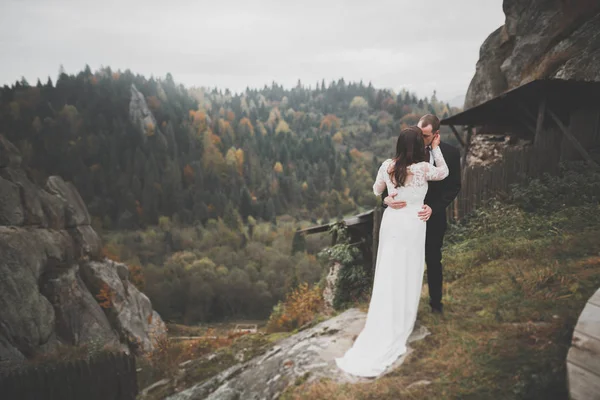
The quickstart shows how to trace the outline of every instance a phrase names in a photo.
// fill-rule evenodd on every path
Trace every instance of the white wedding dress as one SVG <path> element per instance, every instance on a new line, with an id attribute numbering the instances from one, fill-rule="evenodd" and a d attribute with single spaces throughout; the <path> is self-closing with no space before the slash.
<path id="1" fill-rule="evenodd" d="M 381 222 L 373 288 L 365 326 L 352 346 L 343 357 L 335 359 L 338 367 L 350 374 L 365 377 L 375 377 L 381 374 L 400 356 L 406 352 L 406 344 L 415 324 L 421 291 L 425 264 L 425 245 L 426 223 L 418 218 L 418 213 L 422 208 L 429 180 L 442 180 L 448 176 L 448 169 L 439 147 L 431 151 L 436 167 L 426 161 L 408 166 L 409 173 L 403 186 L 396 188 L 387 172 L 392 160 L 385 160 L 379 169 L 373 189 L 375 194 L 379 196 L 387 185 L 388 193 L 398 192 L 395 200 L 406 200 L 407 206 L 401 209 L 386 208 Z"/>

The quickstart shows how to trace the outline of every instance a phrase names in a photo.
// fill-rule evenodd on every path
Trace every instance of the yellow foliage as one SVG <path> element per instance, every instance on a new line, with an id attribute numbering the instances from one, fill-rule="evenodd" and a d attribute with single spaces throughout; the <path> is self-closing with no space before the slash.
<path id="1" fill-rule="evenodd" d="M 275 132 L 276 134 L 285 133 L 291 132 L 291 130 L 289 126 L 285 120 L 281 119 L 280 119 L 275 130 Z"/>
<path id="2" fill-rule="evenodd" d="M 237 149 L 235 153 L 237 164 L 238 172 L 241 177 L 243 174 L 244 155 L 244 151 L 241 149 Z"/>
<path id="3" fill-rule="evenodd" d="M 244 135 L 254 136 L 254 129 L 250 120 L 246 117 L 245 117 L 240 120 L 239 127 L 240 133 Z"/>
<path id="4" fill-rule="evenodd" d="M 342 144 L 343 140 L 343 136 L 341 132 L 339 130 L 332 138 L 334 142 L 338 144 Z"/>
<path id="5" fill-rule="evenodd" d="M 277 173 L 283 173 L 283 167 L 280 161 L 276 162 L 273 168 L 273 170 Z"/>

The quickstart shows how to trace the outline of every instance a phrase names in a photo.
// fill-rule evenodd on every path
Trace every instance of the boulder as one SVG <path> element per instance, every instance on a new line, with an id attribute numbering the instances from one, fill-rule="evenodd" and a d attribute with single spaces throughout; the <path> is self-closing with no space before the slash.
<path id="1" fill-rule="evenodd" d="M 120 339 L 140 351 L 152 350 L 152 335 L 166 335 L 166 327 L 157 313 L 153 311 L 149 299 L 130 284 L 127 265 L 108 262 L 86 265 L 87 261 L 101 259 L 102 241 L 90 225 L 90 216 L 82 199 L 73 185 L 56 176 L 49 177 L 44 189 L 32 182 L 20 166 L 21 160 L 18 150 L 0 135 L 0 367 L 6 362 L 18 362 L 42 353 L 53 351 L 58 343 L 108 345 L 120 347 Z M 106 283 L 112 309 L 102 310 L 97 296 Z M 82 271 L 87 279 L 80 278 Z"/>
<path id="2" fill-rule="evenodd" d="M 153 310 L 149 299 L 127 280 L 129 275 L 122 270 L 128 270 L 126 265 L 107 260 L 100 262 L 91 261 L 82 265 L 81 274 L 86 285 L 93 294 L 97 295 L 102 292 L 108 299 L 105 311 L 112 325 L 118 332 L 122 340 L 126 341 L 132 349 L 138 353 L 149 351 L 153 349 L 155 336 L 166 334 L 166 327 L 158 314 Z M 127 275 L 126 279 L 122 278 Z"/>
<path id="3" fill-rule="evenodd" d="M 482 45 L 475 75 L 470 84 L 465 101 L 465 108 L 470 108 L 530 81 L 542 78 L 555 78 L 585 80 L 600 80 L 600 69 L 596 68 L 600 55 L 600 2 L 593 0 L 576 0 L 565 2 L 550 0 L 504 0 L 503 7 L 506 16 L 505 25 L 493 32 Z"/>
<path id="4" fill-rule="evenodd" d="M 49 301 L 39 292 L 38 283 L 45 265 L 50 261 L 55 262 L 65 256 L 64 250 L 60 248 L 63 238 L 56 232 L 39 235 L 34 231 L 22 228 L 0 227 L 0 277 L 0 322 L 0 336 L 3 342 L 8 343 L 20 353 L 28 357 L 35 355 L 39 350 L 38 348 L 51 340 L 54 330 L 55 317 L 53 308 Z"/>
<path id="5" fill-rule="evenodd" d="M 72 228 L 84 225 L 90 225 L 91 219 L 85 204 L 75 187 L 70 183 L 66 183 L 61 177 L 55 176 L 48 177 L 46 184 L 46 190 L 50 193 L 63 200 L 64 202 L 66 225 L 67 228 Z"/>
<path id="6" fill-rule="evenodd" d="M 73 345 L 92 344 L 101 346 L 110 345 L 118 348 L 119 342 L 117 334 L 111 327 L 107 317 L 97 301 L 87 289 L 79 274 L 79 267 L 76 263 L 65 268 L 59 267 L 45 272 L 41 291 L 53 306 L 55 314 L 55 332 L 62 342 Z"/>

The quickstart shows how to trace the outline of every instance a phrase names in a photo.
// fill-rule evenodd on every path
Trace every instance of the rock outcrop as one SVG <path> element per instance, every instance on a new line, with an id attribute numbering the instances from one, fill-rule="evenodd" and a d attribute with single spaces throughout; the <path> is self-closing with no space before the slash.
<path id="1" fill-rule="evenodd" d="M 90 216 L 79 194 L 73 185 L 56 176 L 50 177 L 43 189 L 32 182 L 20 165 L 21 158 L 16 148 L 0 135 L 0 277 L 0 361 L 20 361 L 52 350 L 61 343 L 76 345 L 87 344 L 119 346 L 124 344 L 135 350 L 147 350 L 152 347 L 150 334 L 165 334 L 164 324 L 152 308 L 149 299 L 129 283 L 127 266 L 104 259 L 101 253 L 101 240 L 90 225 Z M 100 306 L 98 296 L 103 289 L 109 294 L 110 300 L 104 308 Z"/>
<path id="2" fill-rule="evenodd" d="M 368 381 L 369 379 L 350 376 L 336 367 L 335 358 L 340 357 L 348 350 L 364 326 L 367 314 L 356 309 L 350 309 L 335 317 L 280 341 L 265 353 L 246 362 L 235 365 L 205 382 L 167 398 L 171 400 L 189 400 L 202 399 L 223 400 L 246 399 L 277 399 L 289 386 L 299 382 L 309 382 L 324 378 L 340 382 Z M 429 332 L 425 327 L 417 325 L 408 341 L 413 342 L 427 336 Z M 384 374 L 389 373 L 401 365 L 412 350 L 409 347 L 409 352 L 398 359 Z"/>
<path id="3" fill-rule="evenodd" d="M 503 7 L 506 16 L 505 25 L 494 31 L 482 45 L 475 75 L 469 87 L 465 101 L 465 110 L 497 96 L 507 90 L 512 89 L 533 80 L 543 78 L 555 78 L 585 80 L 600 80 L 600 70 L 597 66 L 600 61 L 600 3 L 596 0 L 504 0 Z"/>
<path id="4" fill-rule="evenodd" d="M 168 145 L 166 138 L 160 129 L 153 114 L 148 106 L 144 95 L 132 84 L 131 87 L 131 95 L 129 107 L 129 116 L 131 121 L 137 129 L 144 144 L 150 136 L 156 138 L 161 147 L 165 149 L 169 146 Z"/>

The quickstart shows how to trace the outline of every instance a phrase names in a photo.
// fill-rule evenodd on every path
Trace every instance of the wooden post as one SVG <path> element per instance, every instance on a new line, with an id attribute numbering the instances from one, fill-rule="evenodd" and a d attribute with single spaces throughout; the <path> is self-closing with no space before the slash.
<path id="1" fill-rule="evenodd" d="M 545 117 L 546 103 L 546 99 L 544 96 L 539 104 L 538 112 L 535 131 L 534 139 L 534 143 L 536 140 L 541 134 L 543 127 Z"/>
<path id="2" fill-rule="evenodd" d="M 473 129 L 470 125 L 467 130 L 467 136 L 466 143 L 464 148 L 464 152 L 462 157 L 462 161 L 461 165 L 463 169 L 466 167 L 466 159 L 469 149 L 471 140 L 473 133 Z"/>
<path id="3" fill-rule="evenodd" d="M 574 147 L 587 162 L 593 167 L 597 169 L 600 167 L 591 157 L 580 143 L 570 132 L 568 128 L 564 125 L 560 119 L 552 110 L 548 109 L 549 114 L 558 126 L 567 139 L 569 140 Z"/>
<path id="4" fill-rule="evenodd" d="M 463 140 L 460 135 L 456 129 L 454 125 L 449 125 L 455 136 L 459 142 L 462 148 L 463 147 L 464 149 L 465 145 L 465 144 Z"/>

